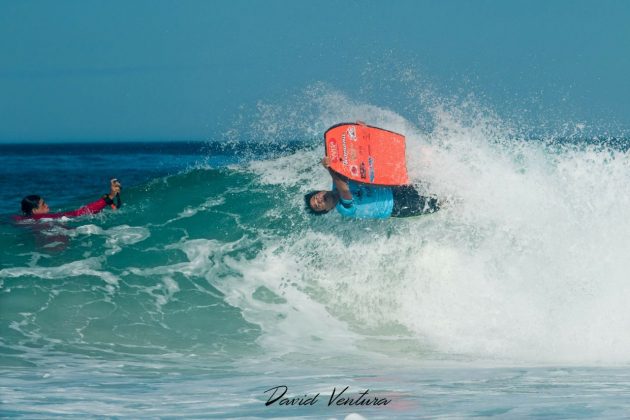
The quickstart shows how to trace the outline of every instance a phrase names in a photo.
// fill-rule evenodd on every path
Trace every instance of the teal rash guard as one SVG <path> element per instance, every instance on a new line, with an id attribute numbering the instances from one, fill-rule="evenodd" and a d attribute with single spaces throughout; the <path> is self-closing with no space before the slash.
<path id="1" fill-rule="evenodd" d="M 343 216 L 357 218 L 387 218 L 391 216 L 394 204 L 392 191 L 391 187 L 374 186 L 348 181 L 348 185 L 352 196 L 352 200 L 346 200 L 341 197 L 335 209 Z M 334 183 L 333 191 L 337 190 Z"/>

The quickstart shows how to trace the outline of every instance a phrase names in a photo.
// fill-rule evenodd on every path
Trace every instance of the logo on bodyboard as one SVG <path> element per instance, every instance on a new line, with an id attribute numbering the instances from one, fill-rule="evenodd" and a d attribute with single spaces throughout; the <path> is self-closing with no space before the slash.
<path id="1" fill-rule="evenodd" d="M 347 150 L 346 137 L 345 133 L 343 134 L 342 135 L 342 144 L 343 158 L 342 162 L 344 166 L 347 166 L 348 164 L 348 154 Z"/>
<path id="2" fill-rule="evenodd" d="M 348 126 L 347 133 L 348 135 L 352 141 L 356 141 L 357 140 L 355 127 L 354 126 L 350 126 L 349 128 Z"/>
<path id="3" fill-rule="evenodd" d="M 334 138 L 329 141 L 329 148 L 330 156 L 331 160 L 335 161 L 338 160 L 339 156 L 338 154 L 337 145 Z"/>

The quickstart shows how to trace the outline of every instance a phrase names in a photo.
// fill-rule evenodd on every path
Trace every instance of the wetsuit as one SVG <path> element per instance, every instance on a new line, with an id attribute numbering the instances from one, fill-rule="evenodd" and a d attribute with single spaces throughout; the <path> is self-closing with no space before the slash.
<path id="1" fill-rule="evenodd" d="M 51 219 L 57 219 L 65 217 L 76 217 L 88 214 L 93 214 L 98 213 L 104 209 L 108 204 L 104 198 L 100 198 L 100 199 L 94 202 L 88 204 L 77 209 L 72 211 L 55 213 L 38 214 L 34 214 L 26 216 L 13 216 L 14 220 L 19 221 L 28 220 Z"/>
<path id="2" fill-rule="evenodd" d="M 413 186 L 409 185 L 389 187 L 375 186 L 348 181 L 348 186 L 352 195 L 352 200 L 346 200 L 341 197 L 335 209 L 343 216 L 357 218 L 409 217 L 434 212 L 439 210 L 438 198 L 421 196 Z M 334 184 L 332 190 L 336 190 Z"/>

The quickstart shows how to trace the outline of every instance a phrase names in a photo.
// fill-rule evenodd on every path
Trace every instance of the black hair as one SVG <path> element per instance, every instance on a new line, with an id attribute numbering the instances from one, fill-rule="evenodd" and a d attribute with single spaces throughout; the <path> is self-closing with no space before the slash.
<path id="1" fill-rule="evenodd" d="M 23 214 L 28 216 L 32 215 L 33 210 L 39 207 L 40 202 L 41 198 L 39 195 L 30 195 L 22 199 L 21 204 L 21 209 Z"/>
<path id="2" fill-rule="evenodd" d="M 307 212 L 308 211 L 314 215 L 322 215 L 327 213 L 331 210 L 327 209 L 326 209 L 318 211 L 312 208 L 310 202 L 311 198 L 316 194 L 320 192 L 321 191 L 312 191 L 304 195 L 304 198 Z"/>

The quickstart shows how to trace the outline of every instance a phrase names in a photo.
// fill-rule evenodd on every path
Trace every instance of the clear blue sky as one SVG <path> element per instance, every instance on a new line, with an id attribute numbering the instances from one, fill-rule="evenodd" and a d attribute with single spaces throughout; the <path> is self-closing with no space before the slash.
<path id="1" fill-rule="evenodd" d="M 148 140 L 205 139 L 217 136 L 237 114 L 240 106 L 279 100 L 315 82 L 324 82 L 351 96 L 361 88 L 356 76 L 365 65 L 383 60 L 397 60 L 416 67 L 444 95 L 468 90 L 485 99 L 499 112 L 529 108 L 532 124 L 546 116 L 621 127 L 630 128 L 630 1 L 337 1 L 275 0 L 176 1 L 154 0 L 112 1 L 26 1 L 0 0 L 0 142 L 75 140 Z M 397 110 L 390 98 L 382 105 L 377 91 L 368 101 Z"/>

